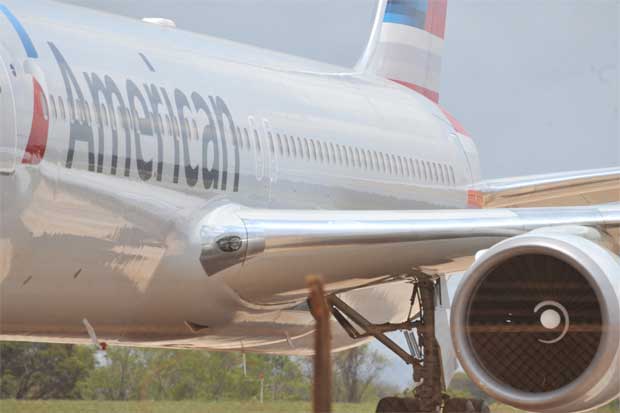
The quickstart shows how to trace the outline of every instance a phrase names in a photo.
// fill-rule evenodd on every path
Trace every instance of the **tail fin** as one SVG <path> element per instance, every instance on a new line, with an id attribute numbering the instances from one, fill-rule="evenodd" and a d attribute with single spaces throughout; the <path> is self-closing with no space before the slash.
<path id="1" fill-rule="evenodd" d="M 375 20 L 366 50 L 356 65 L 356 70 L 374 73 L 397 82 L 419 92 L 435 102 L 439 99 L 439 88 L 447 6 L 447 0 L 379 0 Z"/>

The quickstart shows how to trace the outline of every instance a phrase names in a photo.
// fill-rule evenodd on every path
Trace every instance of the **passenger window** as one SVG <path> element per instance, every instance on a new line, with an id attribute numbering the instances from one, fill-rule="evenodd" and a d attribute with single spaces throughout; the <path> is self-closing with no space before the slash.
<path id="1" fill-rule="evenodd" d="M 450 174 L 453 186 L 454 185 L 456 185 L 456 181 L 454 171 L 452 166 L 449 166 Z"/>
<path id="2" fill-rule="evenodd" d="M 77 115 L 75 106 L 73 100 L 68 99 L 67 101 L 67 105 L 68 117 L 72 122 L 77 120 Z"/>
<path id="3" fill-rule="evenodd" d="M 297 157 L 297 150 L 294 137 L 290 136 L 289 137 L 289 146 L 291 150 L 291 154 L 293 157 Z"/>
<path id="4" fill-rule="evenodd" d="M 153 119 L 154 127 L 156 128 L 156 132 L 161 134 L 163 130 L 163 123 L 162 118 L 160 114 L 157 114 L 155 118 L 155 114 L 153 114 Z"/>
<path id="5" fill-rule="evenodd" d="M 317 141 L 317 148 L 319 159 L 322 162 L 324 162 L 324 158 L 322 148 L 321 142 L 319 141 Z"/>
<path id="6" fill-rule="evenodd" d="M 286 156 L 289 157 L 290 157 L 291 153 L 287 138 L 286 134 L 285 136 L 284 134 L 282 140 L 284 147 Z"/>
<path id="7" fill-rule="evenodd" d="M 305 149 L 306 156 L 309 161 L 311 158 L 310 149 L 309 144 L 307 138 L 303 138 L 303 141 Z"/>
<path id="8" fill-rule="evenodd" d="M 243 137 L 240 127 L 237 127 L 237 143 L 240 150 L 243 150 L 244 146 Z"/>
<path id="9" fill-rule="evenodd" d="M 178 118 L 174 117 L 172 119 L 173 133 L 174 137 L 178 142 L 180 135 L 179 124 L 177 119 Z"/>
<path id="10" fill-rule="evenodd" d="M 66 120 L 66 114 L 63 99 L 62 101 L 62 97 L 59 96 L 58 99 L 59 113 L 62 120 Z"/>
<path id="11" fill-rule="evenodd" d="M 77 119 L 82 122 L 86 122 L 86 117 L 84 109 L 84 102 L 78 99 L 76 103 L 77 109 Z"/>
<path id="12" fill-rule="evenodd" d="M 193 120 L 192 118 L 192 126 L 194 135 L 196 140 L 200 140 L 197 123 L 194 118 Z M 236 136 L 234 136 L 234 143 L 235 147 L 239 147 L 239 143 L 238 140 L 240 136 L 240 129 L 238 126 Z"/>
<path id="13" fill-rule="evenodd" d="M 51 109 L 53 118 L 56 119 L 57 119 L 57 111 L 54 97 L 52 96 L 50 96 Z"/>
<path id="14" fill-rule="evenodd" d="M 270 131 L 267 133 L 268 137 L 270 150 L 272 154 L 275 154 L 275 146 L 273 136 Z"/>
<path id="15" fill-rule="evenodd" d="M 407 163 L 407 158 L 402 158 L 403 167 L 404 173 L 404 175 L 408 177 L 410 176 L 410 172 L 409 167 Z"/>
<path id="16" fill-rule="evenodd" d="M 330 153 L 328 144 L 325 142 L 322 143 L 323 148 L 323 152 L 325 156 L 325 161 L 328 163 L 332 162 L 331 161 L 331 155 Z"/>
<path id="17" fill-rule="evenodd" d="M 283 146 L 282 142 L 281 137 L 278 133 L 276 133 L 277 141 L 278 150 L 281 156 L 285 155 L 284 154 Z"/>
<path id="18" fill-rule="evenodd" d="M 311 138 L 310 140 L 310 147 L 312 155 L 312 159 L 316 161 L 317 160 L 317 156 L 316 147 L 314 142 Z"/>
<path id="19" fill-rule="evenodd" d="M 40 103 L 44 119 L 47 120 L 49 119 L 49 112 L 47 102 L 47 100 L 44 94 L 42 93 L 38 96 L 40 96 Z"/>
<path id="20" fill-rule="evenodd" d="M 92 117 L 90 107 L 88 103 L 88 102 L 84 101 L 84 106 L 86 118 L 87 123 L 90 125 L 92 124 Z"/>
<path id="21" fill-rule="evenodd" d="M 102 120 L 104 125 L 107 126 L 109 125 L 108 120 L 107 112 L 106 107 L 104 104 L 101 104 L 101 115 L 103 119 Z M 161 114 L 160 117 L 161 119 Z"/>
<path id="22" fill-rule="evenodd" d="M 192 132 L 190 128 L 189 120 L 186 118 L 185 118 L 183 123 L 184 123 L 185 132 L 189 140 L 193 139 L 192 138 Z M 137 115 L 136 117 L 134 113 L 134 119 L 137 119 Z"/>
<path id="23" fill-rule="evenodd" d="M 251 147 L 249 135 L 247 128 L 244 128 L 244 132 L 245 144 L 246 149 L 249 150 L 251 149 Z"/>
<path id="24" fill-rule="evenodd" d="M 169 136 L 172 136 L 173 134 L 170 117 L 166 113 L 165 117 L 167 126 L 167 132 Z"/>
<path id="25" fill-rule="evenodd" d="M 299 155 L 299 157 L 303 159 L 305 156 L 301 139 L 300 137 L 296 137 L 297 145 L 298 150 L 297 151 Z"/>
<path id="26" fill-rule="evenodd" d="M 255 128 L 254 130 L 254 134 L 255 146 L 256 150 L 258 153 L 262 152 L 262 147 L 261 149 L 260 141 L 259 137 L 258 132 Z"/>

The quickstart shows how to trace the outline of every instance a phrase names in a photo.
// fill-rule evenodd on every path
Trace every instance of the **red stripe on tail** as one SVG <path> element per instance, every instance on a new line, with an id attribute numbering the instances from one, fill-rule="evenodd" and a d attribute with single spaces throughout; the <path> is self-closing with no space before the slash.
<path id="1" fill-rule="evenodd" d="M 43 101 L 45 97 L 43 90 L 37 80 L 33 78 L 34 98 L 33 116 L 31 130 L 29 138 L 22 161 L 22 163 L 35 165 L 39 164 L 45 153 L 48 138 L 49 126 L 49 118 L 43 105 Z"/>
<path id="2" fill-rule="evenodd" d="M 429 0 L 428 5 L 427 13 L 425 21 L 425 30 L 443 39 L 445 34 L 446 19 L 447 11 L 447 0 Z"/>

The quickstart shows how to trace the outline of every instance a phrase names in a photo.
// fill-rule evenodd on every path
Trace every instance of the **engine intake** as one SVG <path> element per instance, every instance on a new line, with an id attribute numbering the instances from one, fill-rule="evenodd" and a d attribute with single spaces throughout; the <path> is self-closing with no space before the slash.
<path id="1" fill-rule="evenodd" d="M 463 367 L 476 383 L 494 398 L 523 409 L 548 412 L 565 412 L 591 409 L 620 395 L 620 297 L 620 260 L 610 251 L 596 243 L 579 236 L 554 232 L 534 232 L 501 242 L 482 255 L 464 276 L 453 303 L 451 327 L 456 352 Z"/>

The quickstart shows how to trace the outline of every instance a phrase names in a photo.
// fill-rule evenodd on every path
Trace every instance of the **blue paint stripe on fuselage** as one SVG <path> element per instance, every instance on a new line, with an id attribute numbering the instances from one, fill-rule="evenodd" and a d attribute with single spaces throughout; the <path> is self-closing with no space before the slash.
<path id="1" fill-rule="evenodd" d="M 28 57 L 33 58 L 38 58 L 38 54 L 34 45 L 31 39 L 25 29 L 15 15 L 4 5 L 0 4 L 0 10 L 7 18 L 14 28 L 18 35 L 22 43 Z"/>

